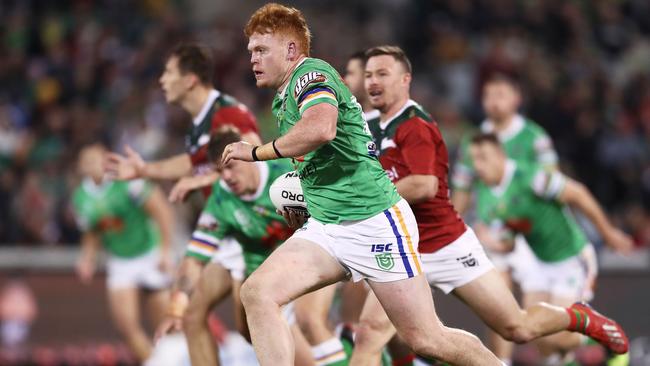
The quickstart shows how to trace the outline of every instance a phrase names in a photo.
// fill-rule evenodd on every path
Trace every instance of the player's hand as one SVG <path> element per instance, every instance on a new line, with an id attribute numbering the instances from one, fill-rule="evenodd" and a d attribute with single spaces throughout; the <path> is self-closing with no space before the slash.
<path id="1" fill-rule="evenodd" d="M 289 211 L 285 210 L 281 211 L 280 210 L 276 210 L 277 213 L 283 216 L 289 227 L 293 229 L 297 229 L 303 226 L 306 221 L 306 219 L 304 216 L 297 214 L 293 211 Z"/>
<path id="2" fill-rule="evenodd" d="M 212 185 L 218 179 L 219 175 L 215 173 L 214 174 L 210 173 L 212 174 L 199 175 L 181 178 L 174 186 L 170 192 L 168 198 L 170 202 L 175 203 L 184 201 L 187 196 L 191 191 Z"/>
<path id="3" fill-rule="evenodd" d="M 233 143 L 226 146 L 222 155 L 222 164 L 224 165 L 228 164 L 232 160 L 240 160 L 249 162 L 253 162 L 252 151 L 255 146 L 243 141 Z"/>
<path id="4" fill-rule="evenodd" d="M 76 263 L 76 272 L 78 277 L 82 283 L 82 284 L 87 285 L 91 283 L 94 276 L 95 271 L 95 267 L 94 260 L 83 258 Z"/>
<path id="5" fill-rule="evenodd" d="M 612 249 L 621 254 L 625 255 L 629 255 L 633 252 L 634 246 L 633 240 L 630 236 L 618 229 L 614 228 L 607 233 L 603 238 L 608 246 Z"/>
<path id="6" fill-rule="evenodd" d="M 146 163 L 138 153 L 130 147 L 126 145 L 125 150 L 126 156 L 115 153 L 108 153 L 105 163 L 105 171 L 112 177 L 119 180 L 129 180 L 143 177 L 143 173 L 145 168 Z"/>
<path id="7" fill-rule="evenodd" d="M 166 316 L 161 322 L 156 329 L 154 336 L 154 343 L 156 343 L 163 337 L 173 332 L 177 332 L 182 331 L 182 318 L 174 316 Z"/>
<path id="8" fill-rule="evenodd" d="M 513 246 L 508 245 L 495 234 L 492 229 L 486 225 L 481 223 L 477 223 L 473 228 L 479 240 L 487 250 L 498 253 L 507 253 L 513 250 Z"/>

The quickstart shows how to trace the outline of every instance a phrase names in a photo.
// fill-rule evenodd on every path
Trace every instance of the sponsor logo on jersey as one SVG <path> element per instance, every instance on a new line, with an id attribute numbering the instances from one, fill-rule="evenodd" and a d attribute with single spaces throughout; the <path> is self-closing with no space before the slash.
<path id="1" fill-rule="evenodd" d="M 294 88 L 294 97 L 297 98 L 304 91 L 306 86 L 312 83 L 326 82 L 327 78 L 322 74 L 318 72 L 312 71 L 314 72 L 309 72 L 299 77 Z"/>
<path id="2" fill-rule="evenodd" d="M 378 155 L 377 148 L 376 144 L 372 141 L 370 141 L 366 144 L 367 146 L 368 155 L 376 158 Z"/>
<path id="3" fill-rule="evenodd" d="M 385 253 L 375 255 L 378 267 L 383 270 L 389 270 L 393 268 L 394 266 L 394 261 L 391 252 L 387 252 Z"/>
<path id="4" fill-rule="evenodd" d="M 392 243 L 388 243 L 386 244 L 372 244 L 371 248 L 371 252 L 380 253 L 387 252 L 391 252 L 392 250 Z"/>
<path id="5" fill-rule="evenodd" d="M 310 176 L 316 172 L 316 166 L 312 163 L 310 163 L 302 169 L 299 173 L 299 179 L 301 180 L 309 176 Z"/>
<path id="6" fill-rule="evenodd" d="M 476 266 L 479 264 L 477 259 L 473 257 L 473 256 L 472 252 L 466 256 L 461 257 L 455 259 L 459 262 L 462 263 L 463 266 L 467 268 Z"/>

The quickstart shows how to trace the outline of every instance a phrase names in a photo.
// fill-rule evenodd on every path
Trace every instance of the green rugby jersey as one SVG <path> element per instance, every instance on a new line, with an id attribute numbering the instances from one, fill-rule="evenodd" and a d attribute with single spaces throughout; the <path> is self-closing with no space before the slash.
<path id="1" fill-rule="evenodd" d="M 567 179 L 561 172 L 544 170 L 540 165 L 528 165 L 508 159 L 502 182 L 497 186 L 489 187 L 479 180 L 476 185 L 478 214 L 480 220 L 491 226 L 502 226 L 516 233 L 523 234 L 534 253 L 541 260 L 545 262 L 556 262 L 578 255 L 587 242 L 587 238 L 581 230 L 566 205 L 557 200 L 564 187 Z"/>
<path id="2" fill-rule="evenodd" d="M 544 129 L 533 121 L 517 114 L 507 129 L 497 134 L 505 152 L 510 159 L 527 164 L 538 164 L 549 170 L 556 169 L 558 158 L 553 146 L 552 141 Z M 471 190 L 476 178 L 469 150 L 472 136 L 468 135 L 462 139 L 459 156 L 455 164 L 451 181 L 453 189 Z M 491 121 L 487 120 L 481 124 L 481 132 L 494 132 L 494 126 Z"/>
<path id="3" fill-rule="evenodd" d="M 78 225 L 81 230 L 96 232 L 100 237 L 102 243 L 109 253 L 117 257 L 130 258 L 144 254 L 160 243 L 159 231 L 148 215 L 143 206 L 152 191 L 153 187 L 150 183 L 143 180 L 125 181 L 107 181 L 100 185 L 96 185 L 92 180 L 86 179 L 75 190 L 72 197 L 72 201 Z"/>
<path id="4" fill-rule="evenodd" d="M 246 264 L 246 275 L 252 273 L 270 254 L 273 249 L 290 237 L 293 231 L 288 227 L 282 216 L 277 214 L 275 208 L 269 196 L 269 187 L 277 177 L 292 170 L 291 164 L 285 159 L 265 162 L 256 162 L 260 172 L 260 184 L 257 191 L 253 195 L 240 197 L 231 192 L 227 185 L 221 179 L 212 186 L 212 192 L 200 216 L 195 230 L 187 247 L 186 255 L 194 257 L 204 262 L 209 261 L 218 249 L 220 241 L 227 237 L 236 239 L 242 247 Z"/>
<path id="5" fill-rule="evenodd" d="M 320 103 L 328 103 L 338 108 L 338 115 L 336 136 L 332 141 L 301 157 L 292 160 L 299 174 L 310 216 L 322 223 L 339 223 L 343 221 L 366 219 L 379 213 L 395 204 L 400 198 L 394 185 L 390 182 L 377 158 L 377 149 L 363 116 L 361 107 L 332 66 L 320 59 L 306 58 L 295 68 L 285 89 L 276 95 L 273 102 L 273 114 L 277 119 L 281 134 L 284 134 L 301 119 L 305 109 Z"/>

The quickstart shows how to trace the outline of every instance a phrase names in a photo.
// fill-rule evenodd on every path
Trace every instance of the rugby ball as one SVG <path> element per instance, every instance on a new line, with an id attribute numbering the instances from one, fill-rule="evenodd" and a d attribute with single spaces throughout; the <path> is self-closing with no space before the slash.
<path id="1" fill-rule="evenodd" d="M 281 211 L 288 211 L 304 217 L 309 217 L 305 198 L 301 186 L 299 177 L 297 172 L 293 171 L 284 174 L 275 179 L 269 189 L 269 195 L 272 202 L 277 209 Z"/>

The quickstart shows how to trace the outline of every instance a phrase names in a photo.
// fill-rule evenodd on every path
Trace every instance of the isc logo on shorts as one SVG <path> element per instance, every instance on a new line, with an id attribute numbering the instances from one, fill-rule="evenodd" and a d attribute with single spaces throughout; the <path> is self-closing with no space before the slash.
<path id="1" fill-rule="evenodd" d="M 392 248 L 392 243 L 389 243 L 385 244 L 372 244 L 371 248 L 371 252 L 376 253 L 391 252 Z"/>

